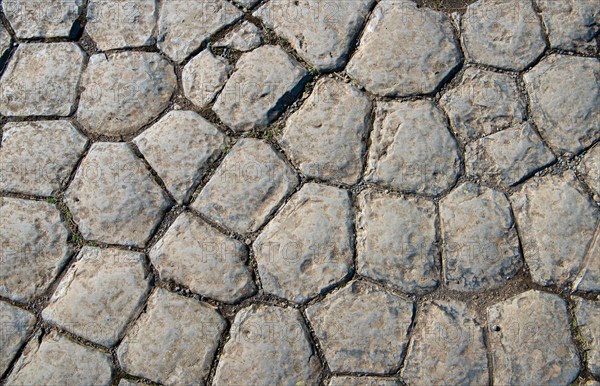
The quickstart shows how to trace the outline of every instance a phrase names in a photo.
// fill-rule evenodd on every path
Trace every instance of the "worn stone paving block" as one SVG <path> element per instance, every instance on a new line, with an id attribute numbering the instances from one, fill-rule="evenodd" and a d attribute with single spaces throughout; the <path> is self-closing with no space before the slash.
<path id="1" fill-rule="evenodd" d="M 582 175 L 586 183 L 600 196 L 600 145 L 596 145 L 586 153 L 579 165 L 578 169 Z"/>
<path id="2" fill-rule="evenodd" d="M 398 379 L 379 377 L 364 377 L 342 376 L 333 376 L 330 381 L 328 385 L 331 386 L 400 386 L 401 384 Z"/>
<path id="3" fill-rule="evenodd" d="M 203 107 L 213 101 L 215 97 L 223 87 L 233 69 L 224 58 L 214 56 L 207 48 L 201 52 L 190 60 L 185 66 L 182 73 L 182 83 L 185 96 L 192 102 L 198 106 Z"/>
<path id="4" fill-rule="evenodd" d="M 0 25 L 0 58 L 3 57 L 7 50 L 11 47 L 12 42 L 11 44 L 12 39 L 10 35 L 6 29 L 3 25 Z"/>
<path id="5" fill-rule="evenodd" d="M 27 338 L 32 331 L 36 323 L 36 319 L 34 315 L 29 312 L 4 302 L 0 302 L 0 373 L 4 373 Z"/>
<path id="6" fill-rule="evenodd" d="M 600 303 L 595 301 L 575 298 L 575 314 L 579 331 L 580 331 L 585 342 L 586 355 L 588 367 L 591 373 L 598 377 L 600 374 Z"/>
<path id="7" fill-rule="evenodd" d="M 67 0 L 53 1 L 31 0 L 6 0 L 2 2 L 2 8 L 6 17 L 18 38 L 22 39 L 33 38 L 46 38 L 69 37 L 76 31 L 79 25 L 74 23 L 82 11 L 83 0 Z"/>
<path id="8" fill-rule="evenodd" d="M 600 224 L 596 228 L 596 233 L 587 252 L 587 255 L 584 261 L 583 266 L 573 284 L 574 289 L 577 290 L 587 292 L 600 292 Z"/>
<path id="9" fill-rule="evenodd" d="M 223 38 L 215 43 L 214 47 L 222 47 L 243 52 L 250 51 L 261 45 L 263 37 L 262 31 L 254 24 L 247 21 L 243 21 L 237 26 L 226 34 Z"/>

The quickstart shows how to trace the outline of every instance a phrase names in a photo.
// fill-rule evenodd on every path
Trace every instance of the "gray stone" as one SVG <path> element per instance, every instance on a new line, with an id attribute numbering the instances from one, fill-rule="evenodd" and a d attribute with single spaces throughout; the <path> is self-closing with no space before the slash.
<path id="1" fill-rule="evenodd" d="M 318 357 L 311 344 L 309 332 L 299 311 L 292 308 L 284 308 L 262 305 L 252 305 L 238 312 L 230 331 L 230 338 L 224 346 L 213 381 L 215 386 L 243 385 L 266 386 L 272 385 L 289 386 L 305 385 L 310 386 L 317 385 L 319 376 L 320 368 Z"/>
<path id="2" fill-rule="evenodd" d="M 594 190 L 595 190 L 596 194 L 600 195 L 600 145 L 596 145 L 586 153 L 581 162 L 578 168 L 582 175 L 586 183 Z"/>
<path id="3" fill-rule="evenodd" d="M 159 287 L 148 301 L 147 309 L 136 322 L 118 348 L 117 354 L 124 371 L 130 374 L 146 378 L 158 383 L 174 385 L 179 384 L 203 384 L 203 379 L 207 376 L 221 336 L 226 326 L 226 322 L 214 308 L 204 303 L 168 292 Z"/>
<path id="4" fill-rule="evenodd" d="M 328 385 L 331 386 L 401 386 L 399 380 L 391 378 L 375 377 L 363 377 L 341 376 L 333 376 L 330 381 Z"/>
<path id="5" fill-rule="evenodd" d="M 577 290 L 587 292 L 600 292 L 600 227 L 598 227 L 596 233 L 588 250 L 586 259 L 584 260 L 584 264 L 575 281 L 573 287 Z"/>
<path id="6" fill-rule="evenodd" d="M 52 2 L 39 0 L 4 0 L 2 5 L 5 15 L 16 35 L 19 39 L 37 38 L 69 37 L 73 30 L 75 21 L 79 16 L 82 10 L 83 0 L 64 0 Z"/>
<path id="7" fill-rule="evenodd" d="M 597 59 L 567 56 L 550 55 L 524 75 L 525 82 L 531 101 L 531 109 L 533 118 L 542 135 L 554 149 L 563 152 L 578 153 L 589 146 L 600 137 L 600 87 L 600 63 Z"/>
<path id="8" fill-rule="evenodd" d="M 83 67 L 85 54 L 75 43 L 23 43 L 18 46 L 0 80 L 0 114 L 8 116 L 69 116 L 75 108 L 76 94 Z"/>
<path id="9" fill-rule="evenodd" d="M 0 58 L 3 57 L 7 50 L 11 47 L 12 41 L 12 39 L 10 35 L 6 29 L 3 25 L 0 25 Z"/>
<path id="10" fill-rule="evenodd" d="M 216 57 L 207 49 L 206 49 L 190 60 L 185 66 L 182 73 L 182 83 L 185 96 L 193 103 L 202 108 L 211 102 L 223 87 L 233 69 L 224 58 Z"/>
<path id="11" fill-rule="evenodd" d="M 133 51 L 106 54 L 99 54 L 92 56 L 83 77 L 83 89 L 77 113 L 77 118 L 91 133 L 111 136 L 130 135 L 138 131 L 140 127 L 148 123 L 157 116 L 169 106 L 169 101 L 177 86 L 176 76 L 172 66 L 157 53 Z"/>
<path id="12" fill-rule="evenodd" d="M 296 193 L 267 225 L 253 244 L 262 286 L 266 292 L 297 302 L 303 302 L 334 286 L 348 276 L 353 265 L 353 218 L 352 203 L 347 191 L 313 183 L 307 183 Z"/>
<path id="13" fill-rule="evenodd" d="M 443 14 L 427 8 L 418 8 L 415 2 L 402 0 L 382 0 L 375 8 L 361 38 L 360 45 L 347 66 L 346 72 L 372 93 L 384 96 L 405 96 L 433 93 L 461 62 L 461 54 L 453 37 L 454 33 L 449 19 Z"/>
<path id="14" fill-rule="evenodd" d="M 358 200 L 360 211 L 357 217 L 357 269 L 360 274 L 382 282 L 408 293 L 420 294 L 432 291 L 438 286 L 440 270 L 436 237 L 436 209 L 433 203 L 422 199 L 405 198 L 381 194 L 373 191 L 365 191 L 360 195 Z"/>
<path id="15" fill-rule="evenodd" d="M 255 293 L 256 289 L 249 269 L 244 263 L 247 257 L 247 253 L 243 244 L 216 231 L 198 217 L 184 211 L 175 221 L 167 231 L 161 240 L 156 243 L 150 251 L 149 256 L 163 280 L 173 281 L 185 286 L 194 292 L 223 302 L 234 303 Z"/>
<path id="16" fill-rule="evenodd" d="M 62 269 L 70 255 L 71 249 L 67 242 L 69 231 L 61 219 L 60 212 L 54 205 L 40 201 L 33 201 L 3 197 L 0 200 L 0 246 L 2 247 L 0 259 L 0 295 L 15 301 L 26 302 L 44 293 Z"/>
<path id="17" fill-rule="evenodd" d="M 250 8 L 254 6 L 262 0 L 234 0 L 234 2 L 246 8 Z"/>
<path id="18" fill-rule="evenodd" d="M 423 100 L 412 102 L 379 102 L 377 107 L 366 171 L 366 180 L 406 192 L 436 195 L 451 187 L 456 181 L 460 168 L 460 160 L 458 144 L 448 129 L 446 117 L 432 102 Z"/>
<path id="19" fill-rule="evenodd" d="M 600 376 L 600 303 L 598 302 L 576 298 L 575 301 L 575 314 L 577 321 L 578 328 L 582 335 L 582 337 L 585 341 L 586 354 L 588 367 L 591 373 L 597 377 Z"/>
<path id="20" fill-rule="evenodd" d="M 29 312 L 4 302 L 0 302 L 0 320 L 1 330 L 0 337 L 0 373 L 4 373 L 17 353 L 33 330 L 36 323 L 36 319 L 34 315 Z"/>
<path id="21" fill-rule="evenodd" d="M 3 128 L 2 144 L 0 148 L 0 189 L 6 191 L 44 196 L 49 196 L 55 194 L 64 186 L 86 146 L 88 140 L 68 121 L 36 121 L 32 122 L 9 122 Z"/>
<path id="22" fill-rule="evenodd" d="M 513 71 L 520 71 L 524 69 L 540 57 L 545 50 L 546 45 L 540 20 L 533 7 L 531 0 L 480 0 L 468 6 L 461 20 L 461 33 L 463 46 L 468 57 L 474 62 Z"/>
<path id="23" fill-rule="evenodd" d="M 298 183 L 298 178 L 293 170 L 273 147 L 257 139 L 244 138 L 238 141 L 219 166 L 213 176 L 202 190 L 191 206 L 208 217 L 217 221 L 238 233 L 253 232 L 259 228 L 274 211 L 276 207 L 295 187 Z"/>
<path id="24" fill-rule="evenodd" d="M 350 184 L 356 183 L 361 175 L 364 162 L 365 148 L 365 140 L 368 135 L 371 117 L 371 103 L 367 97 L 351 85 L 331 78 L 324 78 L 318 81 L 312 93 L 303 104 L 301 108 L 289 117 L 280 144 L 293 163 L 307 176 L 329 181 Z"/>
<path id="25" fill-rule="evenodd" d="M 138 386 L 144 383 L 138 382 L 136 382 L 132 380 L 126 379 L 121 379 L 119 382 L 118 386 Z"/>
<path id="26" fill-rule="evenodd" d="M 224 148 L 226 137 L 209 122 L 193 111 L 171 111 L 156 123 L 133 140 L 146 160 L 164 182 L 168 190 L 177 201 L 181 203 L 187 200 L 200 179 L 205 175 L 210 164 L 215 161 Z"/>
<path id="27" fill-rule="evenodd" d="M 524 262 L 519 249 L 519 240 L 511 212 L 509 201 L 503 193 L 467 182 L 457 187 L 447 196 L 440 201 L 440 215 L 446 280 L 449 288 L 466 291 L 478 291 L 500 287 L 519 271 Z"/>
<path id="28" fill-rule="evenodd" d="M 244 21 L 226 34 L 222 39 L 215 43 L 214 47 L 222 47 L 243 52 L 251 51 L 262 44 L 262 32 L 257 26 L 247 21 Z"/>
<path id="29" fill-rule="evenodd" d="M 74 263 L 63 277 L 42 314 L 44 319 L 88 340 L 109 347 L 113 346 L 122 336 L 128 322 L 136 315 L 136 311 L 141 307 L 149 290 L 149 284 L 143 254 L 115 249 L 101 249 L 89 247 L 83 247 Z"/>
<path id="30" fill-rule="evenodd" d="M 78 169 L 73 180 L 66 193 L 65 200 L 70 209 L 82 235 L 88 240 L 100 241 L 112 244 L 118 244 L 142 247 L 149 239 L 169 205 L 169 200 L 140 159 L 136 157 L 126 143 L 94 143 Z"/>
<path id="31" fill-rule="evenodd" d="M 518 385 L 566 385 L 574 381 L 580 371 L 579 356 L 571 335 L 566 302 L 558 296 L 534 290 L 533 289 L 488 308 L 487 313 L 490 345 L 494 364 L 493 379 L 494 384 L 501 385 L 513 384 Z"/>
<path id="32" fill-rule="evenodd" d="M 327 296 L 324 300 L 308 307 L 306 313 L 324 352 L 328 364 L 332 372 L 364 372 L 382 374 L 394 373 L 400 366 L 408 341 L 407 331 L 411 323 L 413 312 L 413 303 L 380 289 L 372 284 L 356 280 L 343 288 Z"/>

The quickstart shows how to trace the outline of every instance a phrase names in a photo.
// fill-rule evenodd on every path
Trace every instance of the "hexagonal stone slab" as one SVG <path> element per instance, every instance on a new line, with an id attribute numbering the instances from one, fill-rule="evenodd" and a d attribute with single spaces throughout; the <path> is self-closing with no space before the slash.
<path id="1" fill-rule="evenodd" d="M 233 73 L 215 102 L 213 109 L 224 123 L 236 131 L 245 131 L 257 128 L 264 128 L 276 118 L 285 106 L 293 102 L 301 90 L 307 78 L 307 71 L 288 54 L 276 46 L 263 46 L 243 55 L 236 64 L 237 70 Z"/>
<path id="2" fill-rule="evenodd" d="M 2 3 L 2 7 L 6 17 L 18 38 L 22 39 L 33 38 L 42 38 L 69 37 L 76 29 L 74 23 L 81 13 L 82 9 L 83 0 L 62 0 L 58 2 L 48 2 L 36 0 L 7 0 Z"/>
<path id="3" fill-rule="evenodd" d="M 138 131 L 140 127 L 148 123 L 168 107 L 169 101 L 177 86 L 176 76 L 172 66 L 157 53 L 134 51 L 107 54 L 98 54 L 91 57 L 82 81 L 84 89 L 82 93 L 77 114 L 78 121 L 85 126 L 87 130 L 95 134 L 114 136 L 130 135 Z"/>
<path id="4" fill-rule="evenodd" d="M 68 121 L 35 121 L 31 122 L 9 122 L 3 128 L 2 144 L 0 148 L 0 189 L 6 191 L 44 196 L 50 196 L 60 190 L 67 181 L 86 146 L 88 140 Z"/>
<path id="5" fill-rule="evenodd" d="M 51 284 L 69 258 L 71 249 L 67 242 L 69 231 L 61 219 L 60 212 L 54 205 L 40 201 L 33 201 L 3 197 L 0 201 L 0 217 L 2 221 L 0 227 L 0 243 L 2 247 L 0 259 L 0 295 L 15 301 L 26 302 L 42 294 Z"/>
<path id="6" fill-rule="evenodd" d="M 261 45 L 263 36 L 262 32 L 256 25 L 246 21 L 242 21 L 240 24 L 230 31 L 220 40 L 213 45 L 216 47 L 221 47 L 244 52 L 252 50 Z"/>
<path id="7" fill-rule="evenodd" d="M 358 200 L 360 211 L 357 218 L 357 269 L 360 274 L 382 282 L 409 293 L 420 294 L 431 291 L 438 286 L 440 270 L 436 236 L 437 213 L 434 204 L 426 200 L 400 197 L 382 194 L 372 191 L 363 191 Z"/>
<path id="8" fill-rule="evenodd" d="M 383 0 L 378 3 L 370 18 L 357 50 L 346 67 L 346 72 L 369 91 L 382 96 L 405 96 L 433 93 L 461 62 L 461 54 L 453 37 L 454 33 L 449 19 L 443 14 L 427 8 L 418 8 L 414 2 L 402 0 Z"/>
<path id="9" fill-rule="evenodd" d="M 36 319 L 34 315 L 29 312 L 4 302 L 0 302 L 0 323 L 2 327 L 0 337 L 0 372 L 4 373 L 18 351 L 25 342 L 26 339 L 33 330 L 36 323 Z"/>
<path id="10" fill-rule="evenodd" d="M 574 174 L 570 171 L 560 175 L 549 175 L 544 177 L 531 179 L 516 193 L 511 198 L 523 245 L 524 256 L 534 281 L 542 285 L 563 284 L 573 281 L 580 268 L 593 236 L 600 216 L 598 209 L 576 179 Z"/>
<path id="11" fill-rule="evenodd" d="M 597 59 L 568 56 L 550 55 L 524 75 L 525 82 L 531 101 L 531 107 L 532 115 L 541 134 L 554 149 L 563 152 L 577 153 L 589 146 L 600 136 L 600 110 L 598 106 L 600 102 L 600 64 Z"/>
<path id="12" fill-rule="evenodd" d="M 75 43 L 23 43 L 18 46 L 0 80 L 0 114 L 8 116 L 69 116 L 75 108 L 76 94 L 82 72 L 85 54 Z"/>
<path id="13" fill-rule="evenodd" d="M 400 386 L 401 384 L 399 380 L 391 378 L 375 377 L 363 377 L 341 376 L 334 376 L 330 379 L 329 386 Z"/>
<path id="14" fill-rule="evenodd" d="M 126 143 L 94 143 L 78 169 L 73 180 L 66 193 L 65 199 L 84 238 L 114 244 L 142 246 L 148 241 L 170 203 L 167 197 L 140 159 L 136 157 Z"/>
<path id="15" fill-rule="evenodd" d="M 226 226 L 237 233 L 255 232 L 274 211 L 276 206 L 291 192 L 298 183 L 298 178 L 293 170 L 273 147 L 259 140 L 246 138 L 238 141 L 219 166 L 213 176 L 202 190 L 192 205 L 194 209 Z"/>
<path id="16" fill-rule="evenodd" d="M 578 352 L 572 340 L 566 304 L 559 296 L 534 290 L 530 290 L 524 293 L 490 307 L 487 310 L 489 337 L 494 365 L 493 378 L 494 384 L 532 384 L 570 384 L 578 375 L 580 368 Z"/>
<path id="17" fill-rule="evenodd" d="M 581 332 L 583 338 L 586 342 L 587 361 L 590 372 L 596 376 L 600 376 L 600 303 L 594 301 L 575 298 L 575 314 L 578 327 Z"/>
<path id="18" fill-rule="evenodd" d="M 365 372 L 381 374 L 393 373 L 399 369 L 408 342 L 407 331 L 412 319 L 413 311 L 412 303 L 366 282 L 354 281 L 338 291 L 328 296 L 320 302 L 309 306 L 306 310 L 307 316 L 323 349 L 329 366 L 333 372 Z"/>
<path id="19" fill-rule="evenodd" d="M 301 108 L 288 118 L 283 136 L 280 143 L 286 153 L 303 174 L 328 181 L 355 184 L 360 177 L 364 161 L 365 145 L 371 118 L 371 102 L 365 95 L 351 85 L 331 78 L 322 78 L 317 83 L 312 93 L 303 104 Z"/>
<path id="20" fill-rule="evenodd" d="M 60 282 L 49 303 L 42 313 L 44 319 L 88 340 L 109 347 L 113 345 L 121 338 L 127 324 L 142 304 L 149 289 L 149 283 L 143 254 L 115 249 L 103 249 L 88 247 L 83 247 L 74 263 Z"/>
<path id="21" fill-rule="evenodd" d="M 150 258 L 160 274 L 162 279 L 172 281 L 185 286 L 195 292 L 207 297 L 230 303 L 236 302 L 255 293 L 256 289 L 249 269 L 244 263 L 247 253 L 243 244 L 216 231 L 198 217 L 184 211 L 175 221 L 160 240 L 153 247 L 149 253 Z"/>
<path id="22" fill-rule="evenodd" d="M 198 114 L 192 111 L 174 111 L 170 112 L 133 140 L 150 165 L 154 169 L 164 182 L 168 190 L 179 203 L 187 200 L 199 181 L 205 174 L 210 164 L 219 156 L 225 145 L 225 136 L 213 125 Z"/>
<path id="23" fill-rule="evenodd" d="M 347 191 L 313 183 L 307 183 L 285 205 L 272 221 L 266 226 L 253 245 L 263 288 L 266 292 L 297 302 L 303 302 L 338 283 L 348 275 L 353 265 L 353 217 L 352 204 Z"/>
<path id="24" fill-rule="evenodd" d="M 447 189 L 455 183 L 459 172 L 460 160 L 458 144 L 448 129 L 447 120 L 442 112 L 432 102 L 423 100 L 412 102 L 381 102 L 377 105 L 375 121 L 371 137 L 371 143 L 366 170 L 366 180 L 406 192 L 436 195 Z"/>
<path id="25" fill-rule="evenodd" d="M 325 3 L 312 0 L 301 0 L 293 2 L 286 0 L 275 0 L 264 5 L 252 14 L 261 18 L 266 25 L 287 40 L 303 59 L 322 71 L 333 71 L 341 69 L 346 63 L 351 45 L 361 29 L 374 0 L 356 0 L 350 6 L 342 0 L 336 0 Z"/>
<path id="26" fill-rule="evenodd" d="M 586 292 L 600 292 L 600 227 L 598 227 L 593 240 L 587 252 L 587 257 L 585 258 L 583 266 L 581 270 L 573 284 L 573 289 Z"/>
<path id="27" fill-rule="evenodd" d="M 484 342 L 483 328 L 477 320 L 476 314 L 462 303 L 454 301 L 432 301 L 425 304 L 416 322 L 416 327 L 402 372 L 402 378 L 410 384 L 445 384 L 449 378 L 454 383 L 464 385 L 488 385 L 488 368 L 486 348 Z"/>
<path id="28" fill-rule="evenodd" d="M 199 107 L 203 107 L 213 101 L 215 97 L 223 87 L 233 69 L 224 58 L 214 56 L 207 48 L 190 60 L 185 66 L 182 73 L 182 83 L 185 96 L 193 103 Z"/>
<path id="29" fill-rule="evenodd" d="M 246 385 L 266 386 L 271 385 L 294 386 L 301 384 L 310 385 L 317 384 L 320 368 L 319 360 L 310 342 L 310 336 L 300 312 L 296 309 L 262 305 L 252 305 L 238 312 L 230 330 L 231 337 L 224 346 L 213 381 L 215 386 Z"/>
<path id="30" fill-rule="evenodd" d="M 136 322 L 118 348 L 117 354 L 124 371 L 131 374 L 149 379 L 155 382 L 166 384 L 184 384 L 201 383 L 208 374 L 220 338 L 226 326 L 226 322 L 214 308 L 204 303 L 168 292 L 159 287 L 148 301 L 147 309 Z"/>
<path id="31" fill-rule="evenodd" d="M 596 145 L 586 153 L 579 165 L 578 169 L 581 173 L 586 183 L 600 196 L 600 145 Z"/>

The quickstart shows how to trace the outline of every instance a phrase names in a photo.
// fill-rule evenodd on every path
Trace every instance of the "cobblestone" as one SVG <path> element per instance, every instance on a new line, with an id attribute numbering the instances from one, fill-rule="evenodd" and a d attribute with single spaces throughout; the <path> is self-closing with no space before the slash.
<path id="1" fill-rule="evenodd" d="M 62 0 L 59 2 L 48 2 L 33 0 L 7 0 L 2 3 L 2 8 L 6 17 L 18 38 L 22 39 L 33 38 L 46 38 L 69 37 L 75 29 L 75 23 L 82 10 L 83 0 Z"/>
<path id="2" fill-rule="evenodd" d="M 263 39 L 263 35 L 260 29 L 255 25 L 244 20 L 242 23 L 229 32 L 220 40 L 216 42 L 215 47 L 223 47 L 243 52 L 251 51 L 261 45 Z"/>
<path id="3" fill-rule="evenodd" d="M 586 354 L 589 371 L 596 376 L 600 376 L 600 303 L 582 299 L 575 299 L 575 315 L 577 320 L 577 324 L 580 331 L 585 342 Z"/>
<path id="4" fill-rule="evenodd" d="M 182 80 L 184 92 L 187 98 L 192 102 L 198 106 L 203 107 L 212 102 L 217 94 L 221 91 L 233 69 L 224 58 L 216 57 L 208 50 L 204 50 L 189 61 L 184 68 L 182 74 Z"/>
<path id="5" fill-rule="evenodd" d="M 586 153 L 579 166 L 579 170 L 583 176 L 588 185 L 600 196 L 600 146 L 596 145 Z"/>
<path id="6" fill-rule="evenodd" d="M 0 372 L 5 372 L 11 362 L 21 347 L 26 341 L 27 336 L 32 332 L 36 322 L 35 316 L 24 310 L 4 302 L 0 302 L 0 322 L 2 325 L 2 334 L 0 334 Z"/>

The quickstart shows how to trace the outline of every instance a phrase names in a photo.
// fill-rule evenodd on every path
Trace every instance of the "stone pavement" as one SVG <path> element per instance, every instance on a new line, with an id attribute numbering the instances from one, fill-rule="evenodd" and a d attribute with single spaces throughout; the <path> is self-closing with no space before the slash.
<path id="1" fill-rule="evenodd" d="M 242 386 L 533 385 L 600 385 L 600 2 L 592 0 L 365 0 L 2 0 L 0 18 L 0 385 L 137 385 L 141 384 Z"/>

